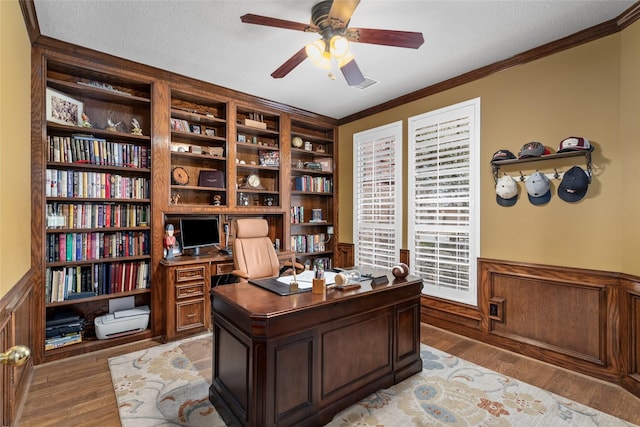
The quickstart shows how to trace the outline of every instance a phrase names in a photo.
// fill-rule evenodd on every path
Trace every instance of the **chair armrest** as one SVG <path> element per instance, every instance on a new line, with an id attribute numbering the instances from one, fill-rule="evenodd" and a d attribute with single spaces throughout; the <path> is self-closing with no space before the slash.
<path id="1" fill-rule="evenodd" d="M 248 279 L 249 277 L 248 273 L 245 272 L 241 270 L 234 270 L 230 273 L 233 275 L 244 279 Z"/>

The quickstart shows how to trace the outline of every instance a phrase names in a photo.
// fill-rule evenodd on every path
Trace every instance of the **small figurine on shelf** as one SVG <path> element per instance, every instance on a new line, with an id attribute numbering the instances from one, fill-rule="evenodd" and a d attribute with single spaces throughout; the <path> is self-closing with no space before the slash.
<path id="1" fill-rule="evenodd" d="M 106 130 L 108 131 L 117 132 L 117 126 L 119 126 L 122 122 L 115 123 L 110 119 L 108 119 L 107 122 L 107 126 Z"/>
<path id="2" fill-rule="evenodd" d="M 217 194 L 213 196 L 213 205 L 216 206 L 220 206 L 221 204 L 221 199 L 222 199 L 220 195 L 218 194 Z"/>
<path id="3" fill-rule="evenodd" d="M 179 193 L 173 193 L 170 200 L 172 205 L 177 205 L 181 196 L 180 195 Z"/>
<path id="4" fill-rule="evenodd" d="M 138 121 L 135 117 L 131 120 L 131 124 L 132 128 L 131 133 L 135 135 L 142 135 L 142 130 Z"/>
<path id="5" fill-rule="evenodd" d="M 174 235 L 174 226 L 171 224 L 167 224 L 165 231 L 166 233 L 163 241 L 165 249 L 165 258 L 173 258 L 173 252 L 176 241 L 176 237 Z"/>
<path id="6" fill-rule="evenodd" d="M 90 121 L 89 117 L 84 113 L 82 113 L 81 120 L 81 126 L 83 127 L 92 128 L 93 126 Z"/>

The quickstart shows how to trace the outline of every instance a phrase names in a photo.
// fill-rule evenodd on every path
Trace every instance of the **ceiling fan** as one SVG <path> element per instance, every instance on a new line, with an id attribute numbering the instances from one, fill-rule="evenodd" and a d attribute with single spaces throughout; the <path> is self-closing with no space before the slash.
<path id="1" fill-rule="evenodd" d="M 356 86 L 364 82 L 365 78 L 349 49 L 349 42 L 355 42 L 409 48 L 417 49 L 424 43 L 423 33 L 403 31 L 359 28 L 348 28 L 349 21 L 361 0 L 326 0 L 313 5 L 310 24 L 306 24 L 252 14 L 246 14 L 241 17 L 242 23 L 248 23 L 307 32 L 319 33 L 322 38 L 302 48 L 270 75 L 274 78 L 283 78 L 297 66 L 308 57 L 317 65 L 329 69 L 331 65 L 331 60 L 335 59 L 349 86 Z"/>

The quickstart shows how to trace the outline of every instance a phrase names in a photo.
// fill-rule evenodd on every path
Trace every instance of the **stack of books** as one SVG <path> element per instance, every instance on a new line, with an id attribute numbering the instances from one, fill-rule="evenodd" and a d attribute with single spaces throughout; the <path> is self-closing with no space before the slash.
<path id="1" fill-rule="evenodd" d="M 72 313 L 61 313 L 46 323 L 46 329 L 45 350 L 50 350 L 82 342 L 82 335 L 84 324 L 84 319 L 79 316 Z"/>

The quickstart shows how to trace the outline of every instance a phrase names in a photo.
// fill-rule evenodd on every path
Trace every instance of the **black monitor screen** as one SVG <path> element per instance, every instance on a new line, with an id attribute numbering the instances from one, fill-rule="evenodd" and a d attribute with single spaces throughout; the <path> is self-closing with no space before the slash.
<path id="1" fill-rule="evenodd" d="M 219 223 L 219 216 L 202 217 L 180 218 L 180 237 L 183 250 L 193 250 L 194 255 L 198 255 L 201 248 L 205 247 L 216 246 L 220 244 Z"/>

